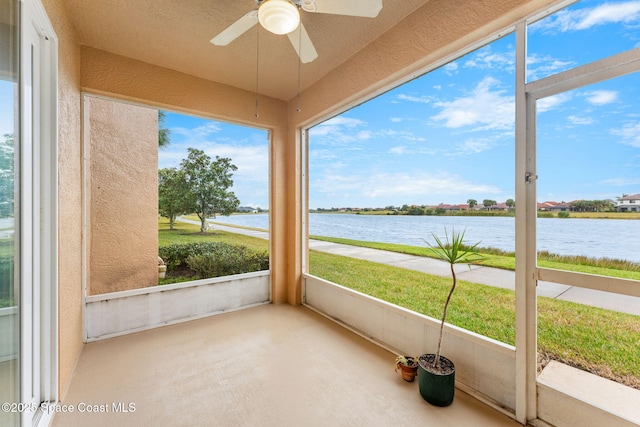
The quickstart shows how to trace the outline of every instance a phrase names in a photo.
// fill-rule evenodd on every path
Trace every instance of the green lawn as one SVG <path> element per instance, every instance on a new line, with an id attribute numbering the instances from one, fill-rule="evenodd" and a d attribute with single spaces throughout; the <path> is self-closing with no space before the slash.
<path id="1" fill-rule="evenodd" d="M 175 243 L 183 243 L 211 241 L 216 241 L 239 244 L 247 246 L 255 250 L 263 251 L 268 249 L 268 242 L 263 239 L 258 239 L 248 236 L 221 231 L 213 230 L 208 230 L 205 235 L 200 234 L 200 226 L 180 222 L 176 222 L 174 231 L 169 229 L 169 223 L 167 219 L 161 218 L 159 221 L 159 246 L 165 246 Z"/>
<path id="2" fill-rule="evenodd" d="M 539 352 L 547 359 L 555 359 L 640 389 L 640 316 L 629 315 L 558 300 L 538 297 L 538 340 Z M 325 279 L 435 318 L 441 318 L 441 311 L 450 283 L 450 279 L 371 262 L 314 251 L 310 251 L 310 273 Z M 515 295 L 513 291 L 460 281 L 449 308 L 448 322 L 471 331 L 511 345 L 515 344 Z M 215 240 L 246 245 L 259 250 L 268 249 L 268 241 L 243 235 L 217 231 L 199 235 L 199 226 L 182 223 L 176 223 L 177 230 L 168 230 L 168 222 L 161 220 L 159 226 L 160 245 L 182 242 Z M 387 250 L 400 249 L 400 245 L 366 243 L 366 246 Z M 426 248 L 402 247 L 402 252 L 425 256 Z M 344 243 L 345 239 L 330 239 Z M 502 259 L 510 258 L 503 256 L 495 256 Z"/>
<path id="3" fill-rule="evenodd" d="M 640 280 L 640 264 L 626 261 L 606 259 L 591 259 L 583 257 L 561 256 L 544 253 L 540 253 L 538 261 L 538 265 L 542 267 L 622 278 Z M 428 246 L 421 247 L 397 244 L 361 241 L 339 238 L 320 236 L 309 236 L 313 239 L 351 245 L 421 256 L 431 256 Z M 485 259 L 474 264 L 510 270 L 515 270 L 515 256 L 511 253 L 489 248 L 479 248 Z"/>

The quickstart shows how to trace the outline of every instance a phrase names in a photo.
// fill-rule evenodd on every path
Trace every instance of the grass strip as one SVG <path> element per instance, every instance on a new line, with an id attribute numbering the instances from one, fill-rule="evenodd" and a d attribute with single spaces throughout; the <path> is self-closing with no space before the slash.
<path id="1" fill-rule="evenodd" d="M 563 256 L 541 251 L 538 261 L 538 267 L 549 268 L 628 279 L 640 280 L 640 264 L 624 260 L 600 259 L 577 256 Z M 341 238 L 318 236 L 313 235 L 311 239 L 388 251 L 420 256 L 431 256 L 427 246 L 423 247 L 389 243 L 361 241 Z M 515 270 L 515 254 L 492 248 L 479 248 L 478 251 L 486 258 L 474 264 L 509 270 Z"/>
<path id="2" fill-rule="evenodd" d="M 209 230 L 204 234 L 200 234 L 200 228 L 198 225 L 179 222 L 175 224 L 174 230 L 169 230 L 169 221 L 161 217 L 159 220 L 159 246 L 166 246 L 171 244 L 218 241 L 228 243 L 238 244 L 247 246 L 252 249 L 259 251 L 269 250 L 269 245 L 267 240 L 218 230 Z"/>

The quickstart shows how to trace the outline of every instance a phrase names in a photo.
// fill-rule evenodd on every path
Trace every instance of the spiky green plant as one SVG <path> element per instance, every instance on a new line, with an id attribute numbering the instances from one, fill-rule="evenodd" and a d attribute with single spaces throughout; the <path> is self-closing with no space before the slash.
<path id="1" fill-rule="evenodd" d="M 475 251 L 480 241 L 471 246 L 465 245 L 464 240 L 465 231 L 457 232 L 452 227 L 450 235 L 445 227 L 445 238 L 443 242 L 433 231 L 432 235 L 435 241 L 434 245 L 427 242 L 434 257 L 441 259 L 450 264 L 452 278 L 452 285 L 444 305 L 435 360 L 433 366 L 435 368 L 440 368 L 440 356 L 443 334 L 443 330 L 449 303 L 456 287 L 457 281 L 454 264 L 468 264 L 480 260 L 484 257 Z"/>

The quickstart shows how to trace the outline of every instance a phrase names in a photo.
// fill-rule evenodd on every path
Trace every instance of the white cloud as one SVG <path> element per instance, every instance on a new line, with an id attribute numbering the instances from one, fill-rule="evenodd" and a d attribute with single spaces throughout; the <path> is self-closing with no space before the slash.
<path id="1" fill-rule="evenodd" d="M 365 125 L 367 123 L 359 119 L 356 119 L 343 116 L 337 116 L 326 121 L 318 125 L 311 129 L 311 132 L 315 135 L 325 135 L 330 134 L 334 132 L 338 129 L 353 128 Z"/>
<path id="2" fill-rule="evenodd" d="M 618 129 L 612 129 L 611 133 L 618 136 L 622 137 L 622 143 L 634 147 L 640 148 L 640 122 L 633 124 L 625 124 L 622 128 Z"/>
<path id="3" fill-rule="evenodd" d="M 572 61 L 564 61 L 553 58 L 547 55 L 543 56 L 536 54 L 531 54 L 527 56 L 527 79 L 530 81 L 536 80 L 551 75 L 567 70 L 576 64 Z"/>
<path id="4" fill-rule="evenodd" d="M 215 156 L 232 158 L 232 162 L 239 168 L 233 175 L 237 177 L 241 176 L 252 181 L 256 181 L 267 182 L 268 178 L 269 163 L 268 152 L 268 145 L 266 144 L 259 146 L 243 146 L 220 144 L 216 144 L 205 149 L 205 153 L 215 160 Z"/>
<path id="5" fill-rule="evenodd" d="M 372 138 L 372 132 L 369 130 L 365 130 L 363 131 L 359 131 L 356 138 L 359 140 L 364 140 Z"/>
<path id="6" fill-rule="evenodd" d="M 314 149 L 309 151 L 309 157 L 315 160 L 336 160 L 339 156 L 337 150 L 327 149 Z"/>
<path id="7" fill-rule="evenodd" d="M 623 177 L 620 177 L 616 178 L 611 178 L 600 181 L 601 185 L 602 184 L 613 186 L 635 186 L 640 185 L 640 178 L 635 178 L 635 179 Z"/>
<path id="8" fill-rule="evenodd" d="M 454 61 L 447 64 L 442 67 L 445 73 L 449 75 L 451 75 L 456 74 L 459 67 L 457 62 Z"/>
<path id="9" fill-rule="evenodd" d="M 640 1 L 626 1 L 628 2 L 610 3 L 604 3 L 592 8 L 586 8 L 574 10 L 562 10 L 532 27 L 546 31 L 558 31 L 562 32 L 584 30 L 597 26 L 614 23 L 631 24 L 635 24 L 640 23 Z"/>
<path id="10" fill-rule="evenodd" d="M 432 101 L 430 97 L 426 96 L 418 96 L 403 94 L 399 94 L 396 99 L 418 103 L 428 104 Z"/>
<path id="11" fill-rule="evenodd" d="M 404 130 L 387 129 L 379 131 L 376 135 L 385 138 L 392 138 L 395 140 L 399 140 L 399 139 L 407 141 L 418 142 L 422 142 L 426 141 L 426 138 L 422 136 L 417 136 L 412 132 Z"/>
<path id="12" fill-rule="evenodd" d="M 586 125 L 594 123 L 594 119 L 591 117 L 572 116 L 574 115 L 568 117 L 568 119 L 571 124 L 578 125 Z"/>
<path id="13" fill-rule="evenodd" d="M 543 98 L 538 100 L 536 105 L 536 109 L 538 113 L 548 112 L 567 102 L 571 99 L 571 95 L 566 93 L 556 95 Z"/>
<path id="14" fill-rule="evenodd" d="M 361 139 L 368 139 L 372 135 L 365 129 L 356 129 L 368 125 L 365 121 L 358 119 L 351 118 L 343 116 L 337 116 L 322 123 L 314 127 L 310 131 L 310 135 L 316 139 L 316 142 L 330 144 L 352 142 Z"/>
<path id="15" fill-rule="evenodd" d="M 388 119 L 390 120 L 390 121 L 394 123 L 398 123 L 403 121 L 405 119 L 397 117 L 392 117 Z"/>
<path id="16" fill-rule="evenodd" d="M 221 131 L 221 127 L 217 123 L 213 122 L 207 122 L 206 124 L 193 128 L 176 127 L 170 128 L 171 134 L 183 135 L 192 138 L 203 138 Z"/>
<path id="17" fill-rule="evenodd" d="M 449 196 L 473 194 L 500 194 L 501 190 L 491 185 L 481 184 L 464 180 L 460 176 L 446 172 L 434 173 L 419 172 L 415 173 L 397 172 L 399 173 L 386 173 L 354 175 L 341 175 L 333 173 L 316 180 L 311 184 L 315 192 L 321 193 L 325 195 L 338 195 L 343 196 L 347 193 L 359 194 L 370 200 L 378 199 L 427 197 L 438 196 Z"/>
<path id="18" fill-rule="evenodd" d="M 406 147 L 404 146 L 396 146 L 389 149 L 389 153 L 394 154 L 405 154 L 406 150 Z"/>
<path id="19" fill-rule="evenodd" d="M 242 205 L 246 205 L 264 208 L 268 207 L 268 201 L 269 187 L 268 188 L 269 170 L 268 145 L 233 145 L 222 143 L 211 143 L 206 147 L 201 147 L 202 150 L 214 160 L 215 156 L 224 157 L 229 157 L 238 168 L 233 174 L 234 185 L 231 189 L 239 199 Z"/>
<path id="20" fill-rule="evenodd" d="M 455 151 L 447 153 L 445 154 L 449 156 L 466 155 L 481 153 L 488 150 L 492 148 L 496 145 L 494 141 L 487 138 L 479 138 L 475 139 L 469 139 L 460 144 L 456 147 Z"/>
<path id="21" fill-rule="evenodd" d="M 513 95 L 505 95 L 506 90 L 491 90 L 500 83 L 495 78 L 487 77 L 477 85 L 469 96 L 457 98 L 452 101 L 435 103 L 435 106 L 442 110 L 431 119 L 438 121 L 444 121 L 445 126 L 451 128 L 458 128 L 466 126 L 482 125 L 482 129 L 509 129 L 513 127 L 515 119 L 515 107 Z"/>
<path id="22" fill-rule="evenodd" d="M 618 92 L 614 91 L 602 90 L 595 90 L 597 91 L 592 91 L 585 94 L 588 102 L 594 105 L 602 105 L 609 104 L 616 101 L 617 99 Z"/>
<path id="23" fill-rule="evenodd" d="M 511 71 L 515 69 L 515 54 L 513 51 L 502 53 L 498 53 L 492 52 L 491 46 L 489 45 L 480 49 L 467 60 L 464 64 L 464 68 L 495 69 L 500 69 L 506 71 Z"/>

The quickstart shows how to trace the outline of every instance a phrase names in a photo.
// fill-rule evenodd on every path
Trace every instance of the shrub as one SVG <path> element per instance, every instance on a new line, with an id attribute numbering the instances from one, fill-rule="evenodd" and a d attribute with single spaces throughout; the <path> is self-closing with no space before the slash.
<path id="1" fill-rule="evenodd" d="M 13 267 L 14 269 L 13 261 L 13 257 L 4 255 L 0 257 L 0 300 L 4 300 L 6 302 L 0 303 L 0 307 L 13 305 L 10 303 L 13 299 Z"/>
<path id="2" fill-rule="evenodd" d="M 219 242 L 190 242 L 192 243 L 175 244 L 159 247 L 159 256 L 163 259 L 169 270 L 173 270 L 179 267 L 187 267 L 187 257 L 194 255 L 201 255 L 213 252 L 218 250 L 222 250 L 221 248 L 230 244 Z"/>
<path id="3" fill-rule="evenodd" d="M 190 255 L 187 259 L 188 266 L 201 278 L 217 277 L 265 270 L 269 268 L 269 259 L 267 251 L 257 252 L 252 250 L 245 246 L 233 245 L 226 245 L 210 253 L 198 255 Z"/>
<path id="4" fill-rule="evenodd" d="M 538 212 L 537 215 L 538 218 L 554 218 L 554 214 L 551 212 Z"/>
<path id="5" fill-rule="evenodd" d="M 568 218 L 570 217 L 570 213 L 566 211 L 561 211 L 559 212 L 558 213 L 558 218 Z"/>
<path id="6" fill-rule="evenodd" d="M 415 208 L 411 208 L 407 213 L 407 215 L 424 215 L 425 213 L 426 212 L 422 209 L 418 207 L 413 207 Z"/>
<path id="7" fill-rule="evenodd" d="M 180 269 L 190 269 L 200 278 L 207 278 L 265 270 L 269 268 L 269 257 L 267 251 L 257 252 L 245 246 L 219 242 L 182 243 L 159 247 L 159 255 L 168 267 L 168 271 Z"/>

